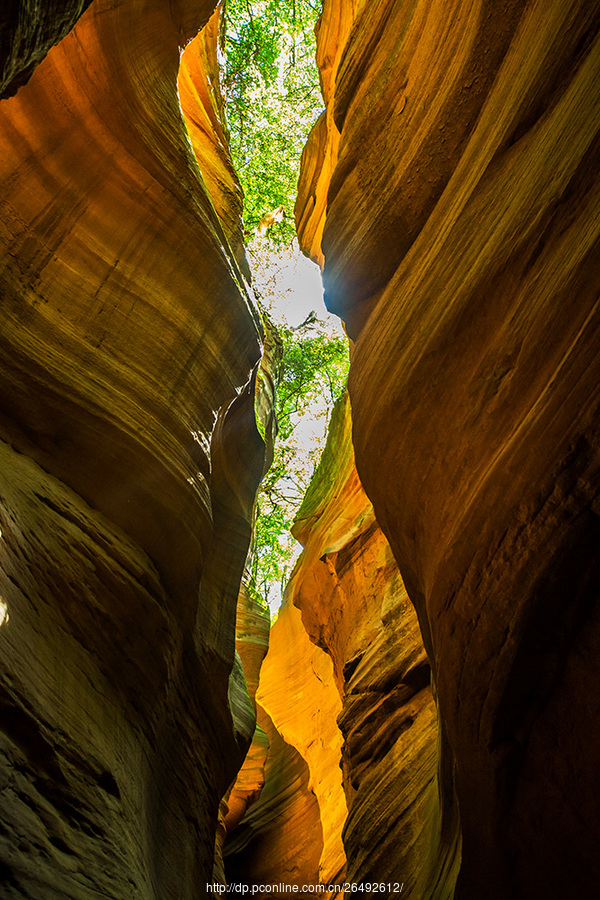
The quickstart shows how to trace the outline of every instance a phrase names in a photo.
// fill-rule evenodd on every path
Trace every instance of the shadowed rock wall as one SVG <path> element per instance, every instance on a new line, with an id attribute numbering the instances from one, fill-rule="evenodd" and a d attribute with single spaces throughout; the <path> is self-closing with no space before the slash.
<path id="1" fill-rule="evenodd" d="M 258 698 L 279 731 L 309 766 L 311 787 L 317 800 L 324 842 L 319 872 L 320 883 L 328 885 L 341 882 L 391 884 L 416 897 L 451 897 L 459 860 L 460 841 L 456 806 L 451 794 L 440 807 L 442 784 L 438 777 L 438 725 L 427 660 L 417 622 L 388 543 L 377 524 L 372 507 L 361 486 L 354 463 L 349 403 L 346 395 L 334 410 L 326 449 L 295 522 L 294 535 L 305 546 L 286 590 L 286 599 L 271 632 L 270 647 L 261 672 Z"/>
<path id="2" fill-rule="evenodd" d="M 0 9 L 0 98 L 12 96 L 22 84 L 26 83 L 32 73 L 51 47 L 67 34 L 92 0 L 4 0 Z"/>
<path id="3" fill-rule="evenodd" d="M 240 268 L 239 191 L 224 153 L 217 101 L 209 87 L 211 37 L 204 35 L 183 64 L 185 115 L 214 125 L 205 135 L 202 178 L 176 92 L 181 49 L 212 14 L 212 3 L 96 0 L 69 35 L 48 56 L 17 95 L 0 103 L 0 532 L 0 591 L 4 624 L 0 629 L 0 886 L 1 896 L 40 898 L 184 898 L 201 895 L 211 877 L 218 803 L 235 776 L 253 732 L 255 717 L 239 665 L 234 667 L 236 603 L 248 545 L 255 489 L 263 471 L 272 385 L 264 374 L 256 378 L 262 335 Z"/>
<path id="4" fill-rule="evenodd" d="M 442 729 L 441 758 L 442 811 L 456 792 L 462 829 L 462 861 L 456 898 L 594 897 L 600 877 L 596 848 L 600 834 L 598 710 L 600 632 L 598 551 L 600 330 L 599 295 L 600 166 L 600 5 L 595 2 L 459 2 L 385 0 L 360 6 L 340 5 L 354 21 L 337 46 L 333 22 L 340 4 L 325 4 L 320 55 L 338 63 L 326 75 L 327 116 L 318 124 L 306 150 L 296 218 L 308 253 L 324 260 L 325 295 L 356 341 L 349 381 L 358 472 L 393 551 L 418 618 L 431 669 Z"/>

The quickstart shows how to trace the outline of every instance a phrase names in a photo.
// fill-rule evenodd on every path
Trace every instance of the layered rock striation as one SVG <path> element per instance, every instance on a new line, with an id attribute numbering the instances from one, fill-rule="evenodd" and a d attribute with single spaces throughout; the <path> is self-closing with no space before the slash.
<path id="1" fill-rule="evenodd" d="M 362 488 L 354 464 L 349 403 L 346 395 L 334 410 L 325 452 L 294 524 L 294 535 L 305 546 L 286 591 L 286 598 L 272 631 L 269 650 L 261 674 L 258 698 L 285 739 L 308 764 L 311 786 L 318 803 L 323 842 L 318 878 L 319 883 L 388 884 L 414 896 L 451 896 L 461 855 L 456 806 L 451 795 L 440 808 L 440 792 L 444 789 L 438 770 L 438 722 L 430 682 L 430 669 L 413 609 L 387 541 L 376 522 L 372 506 Z"/>
<path id="2" fill-rule="evenodd" d="M 84 10 L 89 6 L 91 0 L 7 0 L 0 10 L 0 99 L 14 95 L 20 86 L 26 83 L 32 73 L 51 47 L 57 43 L 68 33 Z"/>
<path id="3" fill-rule="evenodd" d="M 249 696 L 255 711 L 256 709 L 256 695 L 262 664 L 267 651 L 269 641 L 270 619 L 269 610 L 259 604 L 244 584 L 238 600 L 236 627 L 236 645 L 243 668 Z M 263 728 L 257 720 L 255 727 L 252 742 L 234 783 L 226 798 L 227 808 L 224 819 L 225 835 L 234 831 L 245 816 L 246 812 L 259 797 L 265 783 L 265 765 L 269 749 L 269 741 Z"/>
<path id="4" fill-rule="evenodd" d="M 248 809 L 243 819 L 236 829 L 230 833 L 224 848 L 225 875 L 232 890 L 248 890 L 269 885 L 269 893 L 274 897 L 287 896 L 296 884 L 298 892 L 304 885 L 316 885 L 319 880 L 319 867 L 323 849 L 323 832 L 318 802 L 311 787 L 311 776 L 307 763 L 293 746 L 285 741 L 271 719 L 258 703 L 257 708 L 258 724 L 266 736 L 269 744 L 264 770 L 265 782 L 259 797 Z"/>
<path id="5" fill-rule="evenodd" d="M 307 808 L 313 811 L 315 825 L 302 827 L 294 859 L 294 879 L 299 885 L 320 883 L 326 885 L 339 883 L 345 869 L 345 857 L 341 836 L 341 829 L 347 813 L 340 768 L 341 735 L 336 725 L 336 718 L 341 708 L 341 701 L 335 683 L 331 660 L 323 650 L 311 643 L 293 601 L 294 593 L 291 585 L 286 591 L 286 599 L 272 628 L 269 649 L 262 672 L 257 699 L 286 744 L 293 749 L 306 768 L 308 780 L 305 788 L 316 802 Z"/>
<path id="6" fill-rule="evenodd" d="M 349 379 L 357 468 L 416 610 L 438 706 L 442 820 L 457 798 L 462 836 L 462 861 L 455 893 L 456 898 L 594 896 L 600 876 L 596 849 L 600 828 L 596 765 L 600 738 L 592 723 L 597 715 L 599 642 L 598 593 L 599 252 L 600 6 L 581 2 L 399 2 L 384 0 L 375 4 L 325 4 L 320 53 L 334 63 L 325 73 L 327 112 L 306 149 L 296 217 L 307 253 L 323 259 L 327 303 L 343 318 L 355 344 Z M 337 45 L 333 23 L 341 7 L 353 20 Z M 411 896 L 452 896 L 448 893 L 413 888 Z"/>
<path id="7" fill-rule="evenodd" d="M 9 6 L 0 15 L 3 92 L 15 95 L 0 102 L 0 805 L 0 881 L 3 897 L 184 899 L 204 893 L 213 875 L 216 827 L 233 830 L 224 861 L 230 877 L 247 883 L 384 882 L 415 898 L 595 897 L 599 881 L 598 717 L 599 457 L 600 5 L 579 0 L 453 0 L 325 1 L 317 51 L 326 108 L 305 149 L 296 215 L 303 247 L 322 266 L 327 300 L 354 340 L 349 386 L 352 409 L 338 408 L 328 451 L 295 528 L 305 548 L 288 590 L 257 689 L 259 731 L 253 701 L 266 624 L 239 594 L 257 486 L 269 458 L 274 363 L 268 352 L 258 368 L 264 336 L 247 290 L 240 224 L 241 194 L 228 157 L 218 87 L 213 3 L 96 0 L 31 76 L 32 68 L 80 16 L 85 3 L 29 5 L 33 33 Z M 236 774 L 254 733 L 256 741 L 236 784 Z M 243 610 L 236 657 L 235 609 Z M 239 658 L 253 674 L 250 694 Z"/>
<path id="8" fill-rule="evenodd" d="M 14 97 L 0 102 L 0 382 L 0 593 L 2 600 L 0 699 L 0 883 L 2 896 L 40 898 L 184 898 L 201 895 L 212 876 L 217 809 L 238 768 L 254 731 L 255 716 L 240 665 L 235 665 L 235 609 L 249 542 L 254 495 L 266 462 L 272 384 L 267 373 L 257 373 L 263 334 L 245 284 L 240 255 L 239 190 L 226 157 L 211 73 L 214 23 L 184 55 L 182 98 L 188 123 L 212 123 L 204 130 L 203 157 L 193 155 L 197 135 L 181 114 L 177 84 L 181 48 L 209 21 L 213 3 L 96 1 Z"/>
<path id="9" fill-rule="evenodd" d="M 440 811 L 437 762 L 438 730 L 430 681 L 430 670 L 415 615 L 387 541 L 375 519 L 374 512 L 357 475 L 351 439 L 351 416 L 347 395 L 335 408 L 322 461 L 297 517 L 293 532 L 305 547 L 291 583 L 295 602 L 309 637 L 330 656 L 341 706 L 336 720 L 344 740 L 341 759 L 347 817 L 341 820 L 346 860 L 345 881 L 356 884 L 373 883 L 397 884 L 413 896 L 448 895 L 454 881 L 460 843 L 455 826 L 456 812 L 451 802 Z"/>

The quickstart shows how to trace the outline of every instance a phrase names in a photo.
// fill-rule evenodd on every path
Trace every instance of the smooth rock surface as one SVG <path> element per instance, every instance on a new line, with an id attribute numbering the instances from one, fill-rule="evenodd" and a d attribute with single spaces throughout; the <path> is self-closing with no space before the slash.
<path id="1" fill-rule="evenodd" d="M 256 696 L 262 664 L 268 649 L 270 624 L 269 610 L 260 605 L 243 584 L 238 601 L 236 623 L 236 646 L 243 666 L 249 697 L 256 711 Z M 227 811 L 224 819 L 225 835 L 234 831 L 245 815 L 249 807 L 258 800 L 265 783 L 265 765 L 269 748 L 268 738 L 260 724 L 256 722 L 252 743 L 237 776 L 234 784 L 227 796 Z"/>
<path id="2" fill-rule="evenodd" d="M 341 316 L 354 343 L 350 377 L 355 468 L 347 409 L 335 416 L 330 447 L 296 525 L 305 546 L 263 668 L 257 738 L 229 812 L 249 810 L 224 849 L 229 878 L 255 884 L 343 879 L 404 884 L 403 896 L 460 900 L 595 897 L 598 889 L 600 710 L 599 524 L 600 320 L 600 4 L 581 0 L 325 1 L 318 54 L 326 108 L 305 149 L 296 216 L 305 251 L 323 266 L 327 303 Z M 188 899 L 205 893 L 228 815 L 222 803 L 255 731 L 255 712 L 236 646 L 235 611 L 249 542 L 255 490 L 269 458 L 273 374 L 258 365 L 263 335 L 245 285 L 239 190 L 227 154 L 216 79 L 216 17 L 211 2 L 97 0 L 13 98 L 0 101 L 0 892 L 7 897 Z M 24 76 L 82 10 L 74 3 L 24 41 L 10 6 L 0 19 L 5 82 Z M 261 779 L 266 734 L 271 746 L 261 798 L 252 804 Z"/>
<path id="3" fill-rule="evenodd" d="M 71 33 L 51 51 L 17 95 L 0 103 L 0 442 L 1 748 L 0 892 L 3 897 L 178 900 L 203 895 L 212 876 L 218 803 L 234 778 L 254 731 L 255 715 L 235 652 L 235 610 L 251 532 L 254 495 L 268 459 L 272 379 L 258 371 L 262 333 L 240 269 L 239 187 L 224 195 L 214 186 L 226 163 L 216 115 L 220 102 L 208 90 L 213 29 L 199 41 L 180 77 L 187 79 L 186 116 L 213 123 L 197 162 L 176 92 L 181 49 L 210 18 L 212 3 L 96 0 Z"/>
<path id="4" fill-rule="evenodd" d="M 593 897 L 600 879 L 597 849 L 600 832 L 597 719 L 600 678 L 598 515 L 599 492 L 600 206 L 600 5 L 594 2 L 462 2 L 382 0 L 358 7 L 342 48 L 330 46 L 328 58 L 341 60 L 326 90 L 328 137 L 320 123 L 306 152 L 297 213 L 309 255 L 323 258 L 327 302 L 344 320 L 355 345 L 349 378 L 357 468 L 416 609 L 436 693 L 442 730 L 442 815 L 458 797 L 463 843 L 456 898 Z M 326 155 L 334 139 L 338 144 L 332 164 Z"/>
<path id="5" fill-rule="evenodd" d="M 237 262 L 244 274 L 249 278 L 249 269 L 244 250 L 242 213 L 243 195 L 228 149 L 228 140 L 220 82 L 218 52 L 223 6 L 218 6 L 208 22 L 196 38 L 188 43 L 182 53 L 178 77 L 179 99 L 193 149 L 212 202 Z"/>
<path id="6" fill-rule="evenodd" d="M 243 881 L 240 873 L 252 873 L 251 884 L 277 881 L 276 872 L 289 871 L 290 840 L 294 839 L 296 870 L 292 876 L 299 884 L 386 883 L 416 897 L 452 897 L 460 860 L 460 834 L 452 781 L 439 766 L 439 749 L 444 744 L 430 685 L 430 670 L 416 618 L 388 543 L 374 519 L 373 507 L 363 491 L 354 465 L 348 397 L 344 397 L 334 411 L 325 452 L 294 524 L 294 534 L 304 545 L 271 634 L 269 650 L 262 668 L 257 698 L 273 725 L 308 768 L 309 784 L 296 781 L 295 771 L 282 766 L 276 739 L 266 766 L 266 788 L 226 847 L 227 870 Z M 296 837 L 300 817 L 309 813 L 297 791 L 312 791 L 317 801 L 318 831 L 307 822 Z M 315 873 L 315 850 L 320 852 L 319 867 Z"/>
<path id="7" fill-rule="evenodd" d="M 322 847 L 316 875 L 307 871 L 303 872 L 306 884 L 322 883 L 327 885 L 340 882 L 345 868 L 345 855 L 340 833 L 347 813 L 340 768 L 341 756 L 341 735 L 335 722 L 341 708 L 341 701 L 336 687 L 331 660 L 324 651 L 311 643 L 301 621 L 300 613 L 293 605 L 293 578 L 271 633 L 270 648 L 264 663 L 257 698 L 286 743 L 293 747 L 308 767 L 309 777 L 308 788 L 317 800 Z"/>
<path id="8" fill-rule="evenodd" d="M 259 705 L 257 711 L 258 724 L 267 737 L 270 746 L 264 771 L 265 785 L 258 800 L 250 807 L 240 825 L 232 832 L 224 849 L 226 875 L 228 884 L 253 886 L 276 885 L 276 889 L 269 891 L 272 897 L 290 896 L 285 886 L 316 885 L 319 880 L 319 864 L 323 848 L 323 838 L 318 803 L 310 787 L 310 773 L 306 763 L 295 749 L 283 739 L 269 717 Z"/>
<path id="9" fill-rule="evenodd" d="M 336 720 L 344 739 L 342 754 L 347 816 L 339 818 L 347 861 L 345 882 L 403 884 L 403 891 L 416 897 L 451 897 L 461 853 L 456 806 L 451 790 L 440 810 L 440 795 L 448 791 L 444 776 L 438 769 L 438 751 L 441 741 L 430 683 L 430 671 L 416 617 L 389 546 L 374 517 L 373 509 L 361 486 L 354 463 L 349 402 L 345 396 L 334 411 L 325 452 L 297 518 L 293 531 L 305 547 L 289 587 L 310 639 L 329 654 L 342 705 Z M 264 676 L 268 676 L 268 656 Z"/>

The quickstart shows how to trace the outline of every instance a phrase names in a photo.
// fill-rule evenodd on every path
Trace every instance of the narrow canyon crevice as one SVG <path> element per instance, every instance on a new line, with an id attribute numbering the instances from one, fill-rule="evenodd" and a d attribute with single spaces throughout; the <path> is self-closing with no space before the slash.
<path id="1" fill-rule="evenodd" d="M 600 680 L 599 555 L 600 3 L 575 0 L 480 2 L 325 0 L 317 34 L 317 60 L 325 106 L 304 150 L 295 213 L 300 246 L 322 269 L 327 305 L 342 318 L 352 344 L 348 389 L 332 415 L 326 448 L 293 528 L 303 547 L 274 626 L 245 585 L 256 493 L 272 457 L 279 346 L 256 309 L 244 247 L 242 191 L 230 157 L 219 80 L 219 15 L 212 1 L 115 0 L 43 5 L 31 1 L 0 11 L 0 659 L 0 895 L 5 898 L 183 900 L 215 894 L 215 885 L 292 886 L 384 885 L 380 895 L 418 900 L 595 897 L 600 883 L 599 716 Z"/>

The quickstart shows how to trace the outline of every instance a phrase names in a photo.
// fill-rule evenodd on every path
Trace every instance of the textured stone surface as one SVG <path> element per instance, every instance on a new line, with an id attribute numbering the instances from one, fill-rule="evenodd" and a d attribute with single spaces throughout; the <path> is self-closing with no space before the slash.
<path id="1" fill-rule="evenodd" d="M 277 628 L 260 693 L 275 722 L 259 709 L 259 721 L 271 744 L 266 786 L 226 848 L 229 876 L 250 883 L 327 881 L 343 865 L 340 842 L 344 798 L 336 775 L 342 735 L 347 878 L 405 883 L 404 897 L 477 899 L 595 897 L 600 876 L 599 730 L 598 509 L 599 336 L 600 6 L 581 0 L 327 2 L 319 31 L 319 61 L 327 107 L 306 150 L 296 215 L 306 251 L 323 265 L 328 304 L 343 317 L 355 343 L 350 380 L 357 468 L 376 515 L 362 492 L 349 449 L 349 419 L 337 418 L 336 458 L 323 466 L 297 526 L 306 547 Z M 215 81 L 215 20 L 183 56 L 177 91 L 180 50 L 212 14 L 212 3 L 97 0 L 15 96 L 0 103 L 0 645 L 0 888 L 5 897 L 183 899 L 197 895 L 212 873 L 217 812 L 254 731 L 254 711 L 235 646 L 234 612 L 249 539 L 254 490 L 264 468 L 272 379 L 256 370 L 262 336 L 244 286 L 237 186 L 226 155 Z M 52 29 L 22 46 L 19 31 L 1 30 L 17 48 L 3 72 L 9 80 L 71 24 L 76 3 Z M 243 805 L 262 777 L 251 756 Z M 14 21 L 14 6 L 4 5 L 0 22 Z"/>
<path id="2" fill-rule="evenodd" d="M 267 652 L 269 640 L 270 618 L 268 610 L 261 606 L 243 586 L 238 600 L 236 624 L 236 647 L 243 665 L 248 692 L 253 705 L 256 710 L 256 695 L 262 663 Z M 226 833 L 231 833 L 239 824 L 248 809 L 259 797 L 265 782 L 264 772 L 269 746 L 267 736 L 257 721 L 252 742 L 233 786 L 227 797 L 228 810 L 224 821 Z"/>
<path id="3" fill-rule="evenodd" d="M 239 663 L 235 665 L 235 608 L 249 540 L 254 494 L 265 465 L 271 380 L 256 369 L 262 338 L 239 265 L 238 207 L 216 188 L 217 172 L 228 170 L 207 84 L 213 59 L 206 36 L 182 74 L 204 105 L 195 109 L 190 86 L 185 115 L 214 124 L 205 137 L 202 178 L 178 102 L 177 83 L 180 49 L 211 16 L 212 3 L 96 1 L 66 38 L 52 50 L 17 95 L 0 103 L 0 453 L 0 594 L 9 616 L 1 628 L 0 894 L 11 898 L 185 898 L 200 895 L 212 874 L 218 803 L 231 783 L 252 736 L 255 716 Z"/>
<path id="4" fill-rule="evenodd" d="M 309 772 L 309 789 L 317 799 L 322 845 L 316 877 L 310 878 L 310 872 L 304 872 L 305 883 L 332 884 L 340 880 L 345 868 L 345 856 L 340 833 L 347 813 L 340 768 L 341 754 L 341 735 L 335 722 L 341 707 L 340 697 L 335 684 L 331 660 L 324 651 L 311 643 L 301 621 L 300 612 L 292 605 L 294 580 L 271 632 L 270 648 L 264 663 L 257 698 L 286 742 L 292 746 L 306 764 Z"/>
<path id="5" fill-rule="evenodd" d="M 334 411 L 325 453 L 295 523 L 294 534 L 305 546 L 287 589 L 285 601 L 271 632 L 269 650 L 261 671 L 257 698 L 276 730 L 266 769 L 266 786 L 226 848 L 229 876 L 254 883 L 277 881 L 277 873 L 285 872 L 291 883 L 380 882 L 404 884 L 403 891 L 415 897 L 452 897 L 460 856 L 460 836 L 452 784 L 440 807 L 440 794 L 446 790 L 448 778 L 438 774 L 440 735 L 430 684 L 430 671 L 417 621 L 388 544 L 374 518 L 373 509 L 360 484 L 354 463 L 348 397 Z M 296 769 L 283 764 L 277 731 L 307 767 L 310 780 L 298 781 Z M 306 806 L 306 791 L 313 791 L 318 808 Z M 296 868 L 291 872 L 288 859 L 292 852 Z"/>
<path id="6" fill-rule="evenodd" d="M 223 100 L 220 88 L 220 74 L 217 54 L 222 10 L 220 5 L 198 36 L 186 46 L 181 57 L 178 81 L 179 98 L 192 145 L 206 185 L 230 245 L 234 251 L 237 263 L 248 278 L 249 272 L 243 246 L 243 230 L 242 217 L 243 195 L 228 149 L 228 137 L 224 123 Z"/>
<path id="7" fill-rule="evenodd" d="M 285 742 L 268 716 L 259 705 L 257 712 L 259 725 L 266 735 L 269 743 L 269 751 L 265 769 L 265 785 L 258 800 L 249 809 L 243 821 L 231 835 L 225 847 L 225 871 L 229 884 L 262 885 L 301 885 L 318 883 L 319 863 L 323 848 L 323 839 L 318 803 L 310 787 L 310 774 L 307 764 L 293 747 Z M 271 892 L 271 896 L 287 896 L 285 890 Z"/>
<path id="8" fill-rule="evenodd" d="M 439 738 L 436 711 L 430 687 L 430 670 L 415 615 L 388 544 L 374 518 L 373 509 L 360 484 L 354 463 L 349 405 L 346 397 L 334 411 L 325 453 L 294 525 L 294 534 L 306 545 L 289 587 L 309 637 L 329 654 L 342 703 L 337 721 L 344 738 L 343 755 L 344 785 L 349 816 L 340 819 L 347 858 L 346 881 L 404 883 L 404 891 L 416 897 L 451 897 L 461 848 L 454 803 L 450 794 L 441 812 L 438 793 L 445 788 L 437 770 Z M 307 703 L 315 695 L 308 690 Z"/>
<path id="9" fill-rule="evenodd" d="M 73 26 L 81 14 L 89 5 L 92 0 L 4 0 L 0 8 L 0 98 L 11 96 L 24 84 L 51 47 L 59 41 Z"/>
<path id="10" fill-rule="evenodd" d="M 597 768 L 600 734 L 591 724 L 598 716 L 600 628 L 597 602 L 600 580 L 598 557 L 599 251 L 600 6 L 583 2 L 461 2 L 383 0 L 360 6 L 343 48 L 330 51 L 340 62 L 328 92 L 328 119 L 341 132 L 334 166 L 326 162 L 327 141 L 314 137 L 327 177 L 318 181 L 319 162 L 307 155 L 297 212 L 311 256 L 323 255 L 328 305 L 342 316 L 356 344 L 349 377 L 357 467 L 418 614 L 439 705 L 444 803 L 457 791 L 464 845 L 456 898 L 595 896 L 599 879 L 600 810 Z M 320 249 L 313 246 L 319 227 L 309 217 L 327 209 Z"/>
<path id="11" fill-rule="evenodd" d="M 322 13 L 317 24 L 317 63 L 319 70 L 321 87 L 326 108 L 309 135 L 302 157 L 295 214 L 297 232 L 304 252 L 323 269 L 324 261 L 321 243 L 325 221 L 328 185 L 336 163 L 339 144 L 339 132 L 334 122 L 333 103 L 336 76 L 353 21 L 357 4 L 356 0 L 323 0 Z"/>
<path id="12" fill-rule="evenodd" d="M 238 611 L 238 647 L 247 672 L 250 695 L 260 686 L 257 702 L 258 720 L 254 739 L 228 800 L 229 810 L 224 822 L 228 834 L 225 846 L 225 871 L 228 882 L 252 885 L 276 884 L 303 885 L 334 881 L 343 868 L 344 858 L 340 832 L 346 813 L 339 766 L 341 736 L 334 721 L 341 705 L 332 676 L 331 662 L 323 651 L 311 644 L 296 609 L 288 602 L 282 607 L 269 637 L 269 651 L 261 668 L 266 642 L 260 637 L 263 618 L 254 608 L 250 599 L 242 594 Z"/>

